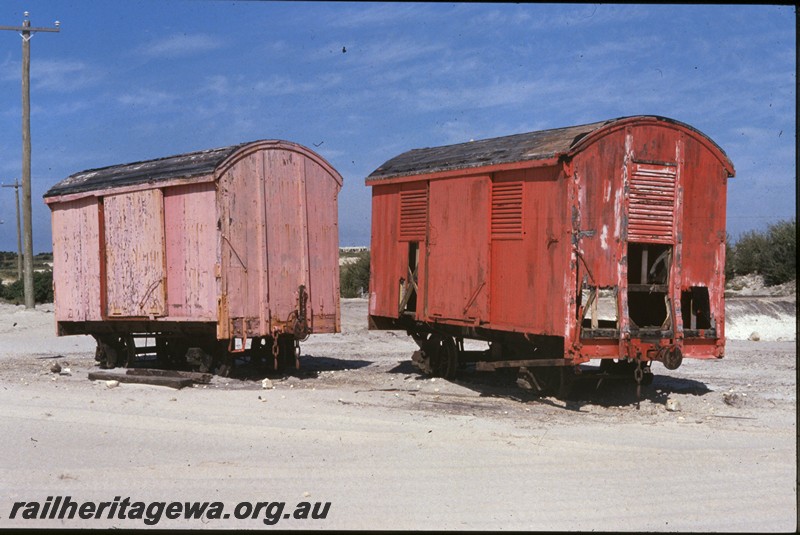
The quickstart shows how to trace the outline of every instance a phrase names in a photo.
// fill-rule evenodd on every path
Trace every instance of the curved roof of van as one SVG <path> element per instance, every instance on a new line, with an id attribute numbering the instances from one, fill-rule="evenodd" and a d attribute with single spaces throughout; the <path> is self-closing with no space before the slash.
<path id="1" fill-rule="evenodd" d="M 718 152 L 719 157 L 732 176 L 733 166 L 723 151 L 707 136 L 690 126 L 668 118 L 657 116 L 630 116 L 582 125 L 523 133 L 444 146 L 414 149 L 403 153 L 385 162 L 366 178 L 367 182 L 377 181 L 396 177 L 416 175 L 526 161 L 556 158 L 569 155 L 580 150 L 583 141 L 591 135 L 632 122 L 661 122 L 683 128 L 704 139 Z"/>
<path id="2" fill-rule="evenodd" d="M 259 140 L 229 146 L 192 152 L 154 159 L 85 170 L 71 175 L 56 184 L 44 194 L 44 198 L 151 183 L 173 179 L 189 179 L 203 177 L 213 174 L 230 159 L 261 148 L 280 148 L 301 151 L 317 159 L 329 169 L 341 185 L 341 176 L 320 156 L 302 145 L 282 140 Z"/>

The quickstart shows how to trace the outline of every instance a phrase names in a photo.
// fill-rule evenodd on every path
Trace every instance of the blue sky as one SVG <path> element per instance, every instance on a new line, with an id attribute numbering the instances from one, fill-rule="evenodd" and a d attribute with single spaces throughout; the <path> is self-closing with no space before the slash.
<path id="1" fill-rule="evenodd" d="M 728 183 L 728 232 L 734 237 L 796 215 L 796 14 L 793 6 L 377 3 L 138 0 L 4 0 L 0 7 L 0 25 L 20 25 L 27 9 L 34 27 L 61 22 L 61 33 L 38 33 L 31 39 L 32 173 L 35 253 L 52 250 L 48 210 L 41 195 L 58 181 L 78 171 L 262 139 L 285 139 L 305 145 L 323 155 L 345 178 L 339 202 L 341 246 L 369 244 L 371 195 L 363 179 L 384 161 L 406 150 L 640 114 L 662 115 L 688 123 L 715 140 L 733 161 L 738 175 Z M 21 175 L 21 37 L 4 30 L 0 34 L 0 179 L 6 185 Z M 17 250 L 13 188 L 0 189 L 0 250 Z"/>

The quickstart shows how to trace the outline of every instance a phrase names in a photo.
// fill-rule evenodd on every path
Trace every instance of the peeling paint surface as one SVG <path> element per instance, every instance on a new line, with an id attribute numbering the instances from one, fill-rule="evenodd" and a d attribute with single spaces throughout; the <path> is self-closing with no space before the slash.
<path id="1" fill-rule="evenodd" d="M 337 197 L 340 185 L 327 169 L 302 151 L 287 146 L 248 155 L 229 167 L 220 180 L 219 204 L 223 242 L 221 253 L 222 273 L 222 293 L 226 296 L 228 309 L 219 317 L 219 328 L 226 336 L 249 337 L 270 335 L 275 330 L 290 329 L 298 307 L 299 289 L 302 285 L 308 294 L 309 326 L 316 332 L 338 332 L 339 326 Z"/>
<path id="2" fill-rule="evenodd" d="M 488 315 L 479 317 L 481 327 L 495 331 L 564 336 L 565 356 L 582 360 L 601 357 L 655 357 L 652 333 L 643 341 L 637 334 L 643 326 L 661 332 L 659 344 L 682 346 L 687 357 L 712 359 L 723 355 L 724 276 L 725 197 L 726 179 L 733 175 L 733 166 L 717 145 L 694 129 L 677 122 L 644 116 L 602 123 L 568 147 L 559 160 L 526 161 L 527 168 L 499 169 L 492 158 L 479 165 L 482 147 L 497 147 L 510 137 L 492 139 L 471 151 L 470 144 L 412 151 L 389 161 L 366 180 L 373 188 L 372 261 L 370 315 L 397 319 L 397 287 L 407 268 L 407 243 L 397 239 L 397 197 L 402 188 L 429 186 L 427 250 L 429 261 L 420 270 L 425 301 L 443 309 L 437 318 L 418 306 L 416 320 L 474 326 L 476 319 L 468 305 L 459 314 L 456 304 L 477 302 L 483 289 L 475 290 L 477 280 L 470 274 L 470 284 L 461 284 L 471 272 L 489 273 Z M 495 202 L 491 202 L 490 185 L 515 180 L 523 184 L 522 233 L 517 240 L 487 230 Z M 583 286 L 608 289 L 614 294 L 605 298 L 604 307 L 616 300 L 616 322 L 596 327 L 607 340 L 582 339 Z M 684 337 L 682 296 L 692 286 L 707 288 L 715 326 Z M 466 162 L 448 161 L 451 169 L 461 169 L 461 175 L 441 172 L 439 158 L 461 154 Z M 469 188 L 478 183 L 487 183 L 485 201 L 473 203 Z M 454 218 L 452 206 L 458 197 L 469 217 Z M 667 270 L 662 283 L 650 283 L 658 270 Z M 511 207 L 499 219 L 510 222 Z M 392 175 L 401 167 L 406 174 Z"/>
<path id="3" fill-rule="evenodd" d="M 100 235 L 98 202 L 96 198 L 91 197 L 58 204 L 52 207 L 52 216 L 53 256 L 54 304 L 56 321 L 97 321 L 101 319 L 100 301 Z"/>
<path id="4" fill-rule="evenodd" d="M 165 276 L 163 199 L 161 190 L 154 189 L 132 193 L 108 196 L 104 200 L 105 264 L 107 296 L 107 316 L 116 317 L 164 316 L 166 312 L 166 280 Z"/>
<path id="5" fill-rule="evenodd" d="M 50 191 L 47 200 L 52 212 L 57 322 L 69 323 L 70 334 L 93 334 L 93 327 L 78 322 L 114 320 L 114 329 L 121 334 L 147 321 L 210 325 L 221 339 L 272 335 L 275 329 L 292 331 L 301 312 L 305 310 L 307 327 L 313 332 L 338 332 L 340 327 L 337 205 L 342 178 L 323 158 L 306 148 L 290 142 L 268 140 L 77 173 Z"/>
<path id="6" fill-rule="evenodd" d="M 602 231 L 600 235 L 600 239 L 601 247 L 604 251 L 608 251 L 608 226 L 607 224 L 603 224 Z"/>
<path id="7" fill-rule="evenodd" d="M 436 181 L 430 184 L 430 217 L 431 238 L 428 243 L 426 267 L 428 271 L 427 288 L 423 317 L 437 317 L 479 323 L 488 319 L 488 297 L 489 227 L 487 207 L 489 200 L 489 178 L 479 176 L 461 180 L 453 179 Z M 456 271 L 449 268 L 456 261 L 460 267 Z M 467 227 L 470 231 L 464 232 Z"/>
<path id="8" fill-rule="evenodd" d="M 165 189 L 164 197 L 167 280 L 168 316 L 176 318 L 181 317 L 197 319 L 215 320 L 218 290 L 214 267 L 218 261 L 217 255 L 209 253 L 216 251 L 216 189 L 213 182 Z"/>

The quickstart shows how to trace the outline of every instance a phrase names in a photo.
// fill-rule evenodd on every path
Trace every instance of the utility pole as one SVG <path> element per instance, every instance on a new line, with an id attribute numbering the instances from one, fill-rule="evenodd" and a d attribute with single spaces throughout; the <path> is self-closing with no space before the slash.
<path id="1" fill-rule="evenodd" d="M 31 181 L 30 108 L 30 40 L 35 32 L 59 32 L 60 23 L 56 20 L 54 28 L 30 27 L 29 12 L 25 11 L 22 27 L 0 26 L 0 30 L 8 30 L 20 32 L 22 39 L 22 177 L 23 203 L 24 243 L 24 269 L 23 278 L 25 305 L 28 310 L 35 307 L 33 288 L 33 257 L 32 234 Z"/>
<path id="2" fill-rule="evenodd" d="M 19 192 L 20 182 L 16 179 L 13 185 L 2 185 L 1 187 L 14 187 L 15 189 L 16 222 L 17 234 L 17 250 L 18 254 L 17 259 L 17 272 L 18 280 L 22 280 L 22 267 L 23 257 L 21 239 L 20 213 Z"/>

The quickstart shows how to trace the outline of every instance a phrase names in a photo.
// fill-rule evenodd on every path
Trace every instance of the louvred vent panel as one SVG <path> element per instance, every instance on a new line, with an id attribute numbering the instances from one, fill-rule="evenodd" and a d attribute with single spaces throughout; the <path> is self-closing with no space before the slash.
<path id="1" fill-rule="evenodd" d="M 424 241 L 426 232 L 427 216 L 428 196 L 427 189 L 418 189 L 414 190 L 400 191 L 400 228 L 399 239 L 402 241 Z"/>
<path id="2" fill-rule="evenodd" d="M 523 234 L 522 216 L 523 212 L 523 191 L 522 182 L 513 182 L 511 183 L 495 183 L 492 187 L 491 230 L 492 239 L 521 239 Z"/>
<path id="3" fill-rule="evenodd" d="M 663 243 L 674 243 L 675 208 L 676 198 L 676 168 L 672 166 L 636 163 L 633 167 L 630 180 L 628 224 L 628 240 L 632 242 Z"/>

